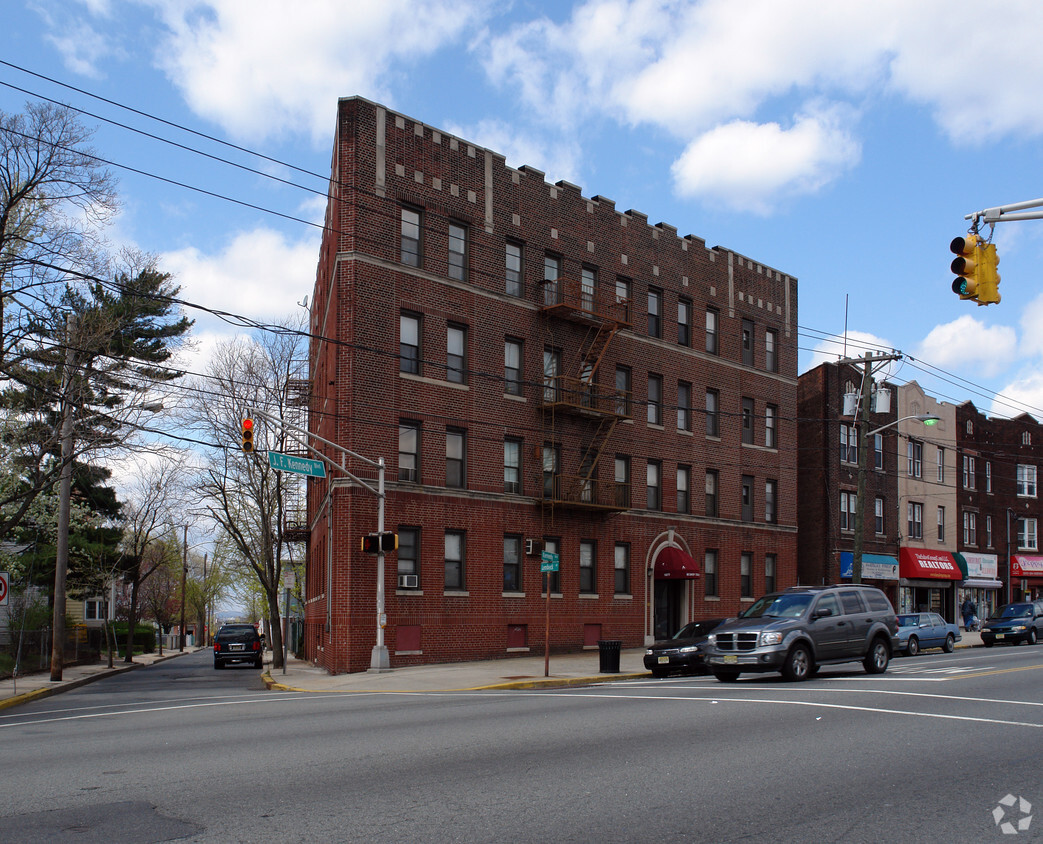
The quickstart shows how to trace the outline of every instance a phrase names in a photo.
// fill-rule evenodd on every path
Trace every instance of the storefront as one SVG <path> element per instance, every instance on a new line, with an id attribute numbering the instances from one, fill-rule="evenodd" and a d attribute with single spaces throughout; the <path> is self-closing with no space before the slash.
<path id="1" fill-rule="evenodd" d="M 1025 555 L 1014 555 L 1011 562 L 1012 581 L 1011 586 L 1011 600 L 1035 600 L 1043 597 L 1043 556 Z"/>
<path id="2" fill-rule="evenodd" d="M 899 613 L 934 611 L 944 617 L 946 621 L 955 622 L 957 617 L 956 604 L 957 584 L 964 580 L 964 575 L 957 564 L 952 553 L 927 549 L 902 547 L 899 554 L 899 601 L 897 609 Z"/>
<path id="3" fill-rule="evenodd" d="M 964 574 L 964 579 L 958 590 L 957 607 L 962 607 L 965 599 L 969 597 L 975 606 L 975 613 L 980 623 L 994 614 L 996 609 L 1005 602 L 1004 583 L 998 579 L 998 559 L 996 555 L 959 552 L 952 555 Z M 962 624 L 963 620 L 961 616 L 956 623 Z"/>
<path id="4" fill-rule="evenodd" d="M 862 556 L 861 581 L 882 590 L 894 607 L 898 607 L 899 562 L 897 558 L 890 556 L 864 553 Z M 842 579 L 851 579 L 853 574 L 853 552 L 840 552 L 840 575 Z"/>

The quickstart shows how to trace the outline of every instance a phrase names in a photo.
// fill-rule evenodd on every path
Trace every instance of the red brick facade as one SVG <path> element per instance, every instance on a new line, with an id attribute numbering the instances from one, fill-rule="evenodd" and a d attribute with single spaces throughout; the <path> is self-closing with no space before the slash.
<path id="1" fill-rule="evenodd" d="M 550 646 L 556 651 L 596 646 L 598 638 L 620 639 L 627 648 L 648 642 L 656 632 L 654 560 L 664 546 L 680 547 L 703 571 L 707 550 L 717 550 L 716 588 L 707 596 L 707 576 L 661 586 L 660 629 L 702 617 L 734 614 L 766 587 L 766 562 L 774 560 L 774 586 L 791 586 L 797 578 L 797 284 L 792 277 L 648 219 L 564 182 L 549 185 L 538 170 L 507 167 L 503 157 L 356 97 L 340 101 L 327 218 L 311 312 L 312 432 L 362 456 L 387 462 L 386 529 L 419 536 L 413 583 L 399 588 L 400 552 L 386 555 L 386 640 L 392 665 L 496 657 L 545 647 L 545 604 L 539 555 L 525 555 L 525 540 L 556 541 L 562 567 L 550 601 Z M 359 551 L 359 537 L 376 529 L 377 498 L 346 479 L 310 482 L 305 648 L 307 657 L 335 673 L 368 669 L 377 626 L 376 558 Z M 568 393 L 574 406 L 547 408 L 546 350 L 558 354 L 557 386 L 585 382 L 590 393 Z M 416 476 L 399 472 L 399 429 L 403 421 L 419 429 Z M 400 371 L 400 316 L 419 326 L 415 372 Z M 557 297 L 580 296 L 579 307 L 548 308 L 545 257 L 561 262 Z M 462 583 L 447 588 L 446 531 L 462 536 Z M 418 267 L 403 261 L 403 208 L 419 222 Z M 505 485 L 505 439 L 520 442 L 520 489 Z M 522 349 L 518 395 L 510 394 L 504 356 L 508 338 Z M 520 584 L 504 580 L 505 536 L 522 546 Z M 507 283 L 508 243 L 522 255 L 520 289 L 512 291 Z M 719 434 L 707 435 L 706 391 L 719 395 Z M 707 516 L 706 472 L 718 472 L 718 512 Z M 648 463 L 659 466 L 659 507 L 648 509 Z M 448 466 L 446 432 L 461 434 L 463 461 Z M 688 469 L 688 512 L 678 512 L 678 468 Z M 629 372 L 628 401 L 590 397 L 614 392 L 621 372 Z M 717 315 L 718 349 L 708 352 L 707 310 Z M 660 383 L 658 423 L 649 421 L 650 384 Z M 558 479 L 544 480 L 544 456 L 556 450 Z M 348 471 L 367 480 L 375 478 L 373 467 L 349 459 Z M 775 521 L 765 520 L 768 482 L 774 483 Z M 650 291 L 659 303 L 658 337 L 649 317 Z M 685 384 L 692 408 L 679 423 L 678 404 Z M 581 542 L 594 572 L 580 576 Z M 622 290 L 629 291 L 628 315 L 616 301 Z M 447 479 L 458 470 L 465 479 L 454 489 Z M 743 511 L 744 476 L 753 497 Z M 679 327 L 679 304 L 687 312 L 687 328 Z M 744 553 L 751 562 L 747 578 L 740 570 Z M 625 574 L 616 564 L 629 555 Z"/>

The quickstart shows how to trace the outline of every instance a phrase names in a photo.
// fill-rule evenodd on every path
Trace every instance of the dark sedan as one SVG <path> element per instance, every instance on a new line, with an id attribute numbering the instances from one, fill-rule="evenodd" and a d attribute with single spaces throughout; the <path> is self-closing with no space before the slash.
<path id="1" fill-rule="evenodd" d="M 255 668 L 263 668 L 263 648 L 258 630 L 251 624 L 230 624 L 222 627 L 215 636 L 213 648 L 215 669 L 223 669 L 227 664 L 248 663 Z"/>
<path id="2" fill-rule="evenodd" d="M 1009 642 L 1013 644 L 1024 642 L 1030 645 L 1035 644 L 1043 634 L 1043 602 L 1018 602 L 1001 606 L 985 623 L 980 631 L 982 642 L 985 647 L 990 647 L 997 642 Z"/>
<path id="3" fill-rule="evenodd" d="M 670 672 L 708 673 L 708 667 L 704 664 L 702 647 L 706 641 L 706 637 L 728 619 L 718 618 L 693 622 L 683 627 L 669 639 L 655 642 L 647 648 L 644 658 L 644 666 L 657 678 L 666 677 Z"/>

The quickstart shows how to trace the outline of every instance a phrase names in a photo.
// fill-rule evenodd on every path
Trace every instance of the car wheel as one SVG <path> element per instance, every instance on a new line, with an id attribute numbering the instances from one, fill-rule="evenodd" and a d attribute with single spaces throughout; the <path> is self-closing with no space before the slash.
<path id="1" fill-rule="evenodd" d="M 952 634 L 948 634 L 946 638 L 943 646 L 943 650 L 947 653 L 951 653 L 954 651 L 955 643 L 955 639 Z"/>
<path id="2" fill-rule="evenodd" d="M 868 652 L 863 660 L 863 664 L 866 672 L 870 674 L 881 674 L 885 672 L 889 662 L 890 656 L 887 644 L 882 638 L 877 637 L 872 643 Z"/>
<path id="3" fill-rule="evenodd" d="M 1025 640 L 1028 645 L 1032 645 L 1036 644 L 1037 640 L 1037 636 L 1036 632 L 1034 628 L 1030 628 Z"/>
<path id="4" fill-rule="evenodd" d="M 993 647 L 994 642 L 991 640 L 987 640 L 983 639 L 983 643 L 984 647 L 989 648 Z"/>
<path id="5" fill-rule="evenodd" d="M 665 678 L 669 673 L 666 669 L 658 668 L 652 668 L 650 670 L 653 677 L 659 679 Z"/>
<path id="6" fill-rule="evenodd" d="M 799 644 L 793 647 L 787 655 L 782 668 L 782 674 L 785 679 L 791 681 L 804 681 L 811 675 L 812 661 L 811 653 L 806 646 Z"/>
<path id="7" fill-rule="evenodd" d="M 220 660 L 215 660 L 214 663 L 214 669 L 219 670 L 223 668 L 223 664 Z"/>
<path id="8" fill-rule="evenodd" d="M 736 671 L 722 670 L 717 670 L 713 672 L 717 680 L 723 683 L 727 683 L 736 682 L 740 676 L 740 672 Z"/>
<path id="9" fill-rule="evenodd" d="M 258 669 L 262 669 L 263 667 L 263 658 L 258 658 L 254 663 L 254 667 Z"/>
<path id="10" fill-rule="evenodd" d="M 913 636 L 909 638 L 907 645 L 907 652 L 909 656 L 916 656 L 919 652 L 920 649 L 917 637 Z"/>

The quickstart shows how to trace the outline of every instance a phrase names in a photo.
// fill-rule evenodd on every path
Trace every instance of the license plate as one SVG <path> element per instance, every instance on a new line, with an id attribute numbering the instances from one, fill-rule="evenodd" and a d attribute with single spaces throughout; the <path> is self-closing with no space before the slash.
<path id="1" fill-rule="evenodd" d="M 229 648 L 230 651 L 241 651 L 245 649 L 245 645 L 241 643 L 232 643 Z"/>
<path id="2" fill-rule="evenodd" d="M 658 664 L 669 664 L 670 660 L 669 656 L 658 656 Z"/>
<path id="3" fill-rule="evenodd" d="M 724 656 L 723 661 L 726 664 L 736 664 L 738 660 L 736 655 L 730 654 Z"/>
<path id="4" fill-rule="evenodd" d="M 1005 634 L 1001 633 L 994 634 L 996 639 L 1000 639 L 1004 638 Z"/>

